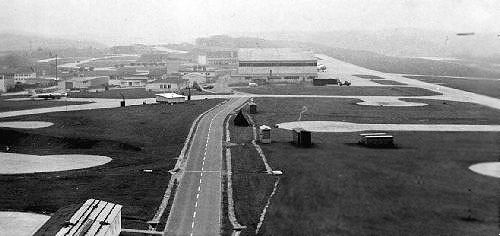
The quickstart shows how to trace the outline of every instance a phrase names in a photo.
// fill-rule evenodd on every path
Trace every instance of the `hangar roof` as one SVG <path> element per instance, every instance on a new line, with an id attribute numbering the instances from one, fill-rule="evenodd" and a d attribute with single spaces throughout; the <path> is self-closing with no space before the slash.
<path id="1" fill-rule="evenodd" d="M 238 52 L 238 59 L 241 61 L 314 61 L 318 60 L 314 57 L 313 53 L 305 51 L 301 49 L 295 48 L 241 48 Z"/>

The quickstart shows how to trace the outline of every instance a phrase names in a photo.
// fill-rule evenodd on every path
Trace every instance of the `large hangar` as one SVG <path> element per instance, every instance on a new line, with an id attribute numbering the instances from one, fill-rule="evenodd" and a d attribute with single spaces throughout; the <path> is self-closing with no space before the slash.
<path id="1" fill-rule="evenodd" d="M 310 81 L 317 77 L 317 60 L 311 52 L 307 52 L 300 49 L 292 48 L 243 48 L 238 50 L 238 73 L 234 76 L 245 78 L 246 80 L 257 81 L 263 81 L 271 83 L 276 82 L 283 82 L 296 83 L 304 81 Z"/>

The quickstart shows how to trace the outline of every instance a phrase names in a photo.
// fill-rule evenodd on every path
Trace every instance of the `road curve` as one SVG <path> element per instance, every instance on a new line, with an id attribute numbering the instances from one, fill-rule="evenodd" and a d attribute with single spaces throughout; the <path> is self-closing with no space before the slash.
<path id="1" fill-rule="evenodd" d="M 228 114 L 247 100 L 247 98 L 234 98 L 206 114 L 200 121 L 190 146 L 186 164 L 178 187 L 176 192 L 165 230 L 165 235 L 220 235 L 221 223 L 221 210 L 222 188 L 221 184 L 223 123 Z"/>

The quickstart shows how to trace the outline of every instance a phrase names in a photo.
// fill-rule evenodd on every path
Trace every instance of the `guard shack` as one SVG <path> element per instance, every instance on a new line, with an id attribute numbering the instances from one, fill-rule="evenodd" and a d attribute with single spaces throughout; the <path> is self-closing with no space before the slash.
<path id="1" fill-rule="evenodd" d="M 249 105 L 249 113 L 252 114 L 256 114 L 257 112 L 257 107 L 256 103 L 252 102 L 250 102 Z"/>
<path id="2" fill-rule="evenodd" d="M 260 140 L 260 142 L 264 144 L 268 144 L 271 143 L 271 129 L 270 127 L 265 125 L 261 125 L 259 128 Z"/>
<path id="3" fill-rule="evenodd" d="M 303 129 L 301 128 L 296 128 L 292 129 L 293 138 L 293 142 L 296 146 L 303 147 L 309 147 L 312 145 L 311 138 L 311 132 Z"/>

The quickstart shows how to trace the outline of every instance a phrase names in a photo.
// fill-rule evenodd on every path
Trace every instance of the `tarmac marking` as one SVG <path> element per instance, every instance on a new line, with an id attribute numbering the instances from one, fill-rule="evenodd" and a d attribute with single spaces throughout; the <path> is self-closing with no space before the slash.
<path id="1" fill-rule="evenodd" d="M 198 201 L 201 190 L 201 186 L 203 174 L 205 172 L 212 172 L 219 173 L 221 176 L 222 172 L 220 171 L 204 171 L 205 160 L 207 155 L 208 146 L 210 139 L 210 134 L 213 123 L 216 117 L 224 110 L 221 110 L 213 116 L 210 122 L 208 130 L 207 138 L 206 140 L 204 153 L 202 163 L 201 171 L 185 171 L 188 172 L 200 172 L 200 176 L 198 188 L 196 196 L 195 209 L 193 213 L 193 220 L 191 226 L 191 231 L 190 235 L 192 236 L 194 233 L 194 227 L 196 215 L 196 209 L 198 206 Z M 220 221 L 220 213 L 219 215 L 219 223 Z"/>

